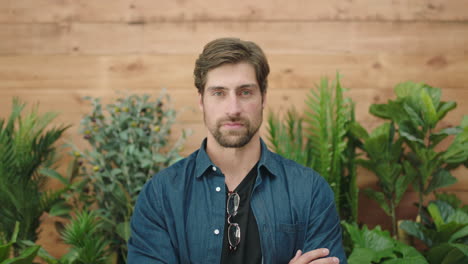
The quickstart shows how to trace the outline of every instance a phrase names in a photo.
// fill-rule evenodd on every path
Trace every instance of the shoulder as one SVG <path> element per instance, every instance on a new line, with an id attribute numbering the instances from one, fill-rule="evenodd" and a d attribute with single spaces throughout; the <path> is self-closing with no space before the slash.
<path id="1" fill-rule="evenodd" d="M 175 186 L 179 185 L 186 181 L 194 175 L 191 173 L 194 169 L 196 157 L 198 150 L 187 157 L 180 160 L 168 167 L 163 169 L 154 175 L 146 184 L 152 186 L 151 188 L 158 189 L 160 190 L 168 187 L 168 185 Z"/>
<path id="2" fill-rule="evenodd" d="M 298 192 L 303 192 L 317 196 L 322 196 L 324 195 L 330 198 L 333 198 L 333 193 L 328 183 L 318 172 L 311 168 L 302 165 L 294 161 L 277 154 L 270 151 L 267 156 L 273 163 L 269 162 L 269 164 L 276 164 L 269 167 L 272 168 L 271 173 L 275 174 L 281 182 Z"/>

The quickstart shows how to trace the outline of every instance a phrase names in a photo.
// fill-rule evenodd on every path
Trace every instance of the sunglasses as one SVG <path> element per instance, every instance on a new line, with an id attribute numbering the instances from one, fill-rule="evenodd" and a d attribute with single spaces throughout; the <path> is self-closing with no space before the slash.
<path id="1" fill-rule="evenodd" d="M 229 192 L 228 194 L 227 201 L 227 221 L 229 226 L 228 227 L 228 238 L 229 246 L 230 250 L 235 251 L 240 242 L 241 237 L 241 233 L 239 225 L 236 223 L 231 222 L 231 217 L 233 217 L 237 214 L 240 202 L 240 197 L 237 193 L 233 192 Z"/>

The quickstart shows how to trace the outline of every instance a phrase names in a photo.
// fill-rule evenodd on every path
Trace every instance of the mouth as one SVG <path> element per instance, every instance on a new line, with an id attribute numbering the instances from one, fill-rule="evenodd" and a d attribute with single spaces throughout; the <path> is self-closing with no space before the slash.
<path id="1" fill-rule="evenodd" d="M 228 128 L 233 129 L 240 128 L 244 127 L 244 124 L 241 122 L 226 122 L 222 124 L 222 126 Z"/>
<path id="2" fill-rule="evenodd" d="M 245 123 L 240 120 L 227 120 L 223 122 L 221 122 L 221 127 L 223 127 L 229 129 L 239 129 L 245 127 Z"/>

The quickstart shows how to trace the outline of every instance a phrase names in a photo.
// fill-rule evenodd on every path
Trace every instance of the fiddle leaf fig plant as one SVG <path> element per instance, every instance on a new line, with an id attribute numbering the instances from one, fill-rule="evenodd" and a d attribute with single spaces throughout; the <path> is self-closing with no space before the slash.
<path id="1" fill-rule="evenodd" d="M 410 166 L 408 162 L 403 160 L 403 138 L 395 139 L 395 125 L 387 122 L 375 129 L 370 135 L 365 135 L 362 147 L 368 159 L 359 159 L 358 164 L 371 171 L 379 178 L 378 184 L 380 191 L 369 188 L 365 190 L 365 194 L 377 202 L 387 215 L 391 217 L 392 221 L 392 233 L 398 238 L 398 230 L 396 213 L 396 209 L 409 185 L 413 180 L 415 175 L 409 173 L 405 175 L 402 168 Z"/>
<path id="2" fill-rule="evenodd" d="M 370 111 L 375 116 L 390 120 L 396 125 L 399 138 L 403 139 L 404 146 L 408 148 L 404 160 L 408 162 L 403 164 L 406 177 L 415 177 L 413 184 L 414 189 L 419 193 L 419 215 L 421 215 L 424 197 L 436 190 L 454 184 L 457 180 L 450 172 L 461 165 L 468 166 L 468 116 L 464 116 L 461 125 L 443 128 L 438 126 L 440 122 L 448 113 L 456 107 L 456 103 L 452 101 L 442 101 L 442 90 L 422 83 L 406 82 L 397 85 L 394 90 L 397 98 L 389 101 L 385 104 L 375 104 L 371 106 Z M 449 140 L 452 136 L 451 142 L 448 147 L 444 148 L 439 145 L 443 140 Z"/>
<path id="3" fill-rule="evenodd" d="M 426 264 L 428 263 L 422 254 L 412 247 L 392 238 L 389 232 L 383 230 L 378 226 L 371 230 L 364 226 L 361 230 L 356 223 L 343 223 L 344 227 L 351 238 L 353 245 L 353 249 L 348 258 L 348 263 L 351 264 L 381 264 L 396 264 L 401 263 L 422 264 Z"/>
<path id="4" fill-rule="evenodd" d="M 425 209 L 429 219 L 420 223 L 407 220 L 403 221 L 400 227 L 408 233 L 422 241 L 428 248 L 425 254 L 430 263 L 466 263 L 468 260 L 468 214 L 460 208 L 452 207 L 449 203 L 439 200 L 429 202 L 429 205 Z"/>

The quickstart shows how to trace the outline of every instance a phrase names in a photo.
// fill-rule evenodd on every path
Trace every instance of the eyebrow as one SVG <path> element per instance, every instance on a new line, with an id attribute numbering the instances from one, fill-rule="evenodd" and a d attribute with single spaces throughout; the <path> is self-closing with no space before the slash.
<path id="1" fill-rule="evenodd" d="M 236 90 L 246 88 L 251 88 L 258 87 L 258 85 L 254 83 L 249 83 L 251 84 L 244 84 L 239 86 L 234 89 Z M 226 90 L 229 88 L 222 86 L 211 86 L 206 88 L 208 89 L 206 90 Z"/>

